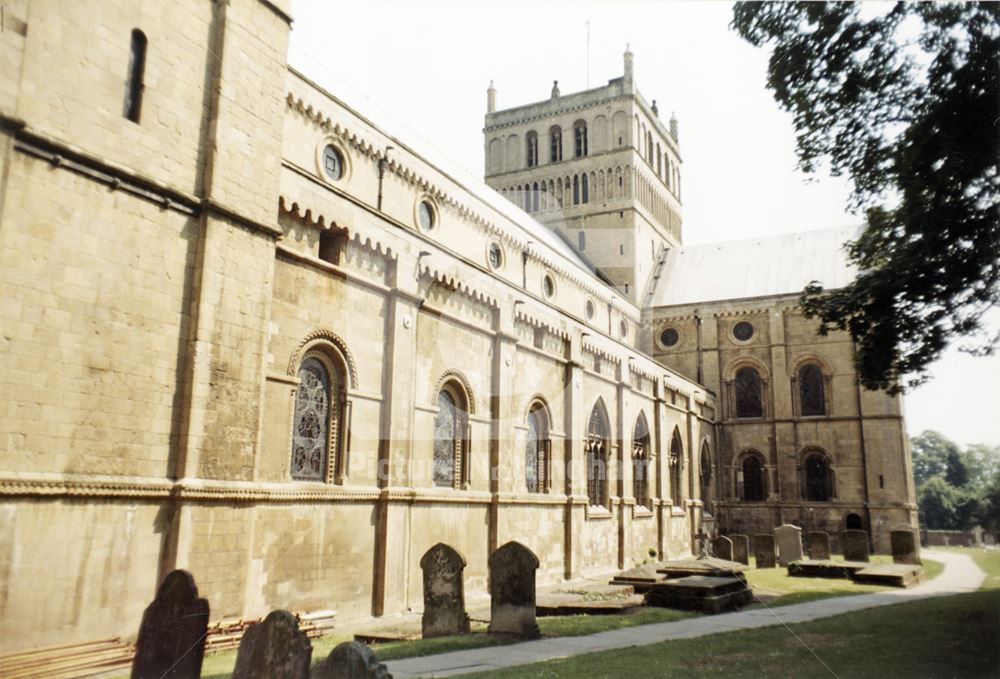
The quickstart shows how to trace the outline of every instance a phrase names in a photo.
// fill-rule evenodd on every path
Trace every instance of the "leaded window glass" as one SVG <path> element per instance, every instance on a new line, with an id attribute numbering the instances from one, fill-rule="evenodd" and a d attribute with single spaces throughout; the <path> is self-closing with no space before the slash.
<path id="1" fill-rule="evenodd" d="M 815 364 L 807 364 L 800 368 L 798 376 L 801 416 L 821 416 L 826 414 L 825 409 L 824 376 L 819 366 Z"/>
<path id="2" fill-rule="evenodd" d="M 683 446 L 680 435 L 679 430 L 675 429 L 671 441 L 669 461 L 670 486 L 671 490 L 671 498 L 675 507 L 680 505 L 682 497 L 682 485 L 681 481 Z"/>
<path id="3" fill-rule="evenodd" d="M 536 412 L 531 412 L 528 417 L 528 430 L 525 454 L 525 479 L 528 492 L 540 492 L 540 471 L 541 453 L 540 428 Z"/>
<path id="4" fill-rule="evenodd" d="M 701 498 L 704 504 L 705 510 L 710 512 L 711 492 L 711 482 L 713 473 L 710 454 L 707 444 L 703 444 L 700 461 L 700 474 Z"/>
<path id="5" fill-rule="evenodd" d="M 632 462 L 633 466 L 633 494 L 638 506 L 648 507 L 650 503 L 649 478 L 649 466 L 650 462 L 649 449 L 649 436 L 645 418 L 641 415 L 635 426 L 633 436 Z"/>
<path id="6" fill-rule="evenodd" d="M 538 140 L 537 133 L 533 132 L 529 132 L 526 137 L 527 141 L 527 167 L 534 167 L 538 165 Z"/>
<path id="7" fill-rule="evenodd" d="M 437 403 L 438 409 L 434 424 L 434 444 L 433 477 L 435 485 L 451 487 L 455 486 L 455 479 L 456 459 L 459 439 L 457 409 L 453 397 L 446 391 L 441 391 L 438 395 Z"/>
<path id="8" fill-rule="evenodd" d="M 736 417 L 741 418 L 763 417 L 762 383 L 758 371 L 751 367 L 742 367 L 735 373 L 735 385 Z"/>
<path id="9" fill-rule="evenodd" d="M 588 143 L 586 122 L 580 121 L 574 125 L 574 153 L 575 157 L 582 157 L 588 155 Z"/>
<path id="10" fill-rule="evenodd" d="M 557 162 L 562 160 L 562 140 L 561 129 L 557 127 L 550 128 L 550 162 Z"/>
<path id="11" fill-rule="evenodd" d="M 590 417 L 586 447 L 587 471 L 587 483 L 589 504 L 593 506 L 604 506 L 607 502 L 607 427 L 599 406 L 595 406 Z"/>
<path id="12" fill-rule="evenodd" d="M 325 480 L 326 462 L 330 440 L 330 405 L 331 383 L 328 371 L 321 361 L 313 357 L 308 357 L 302 361 L 298 374 L 299 382 L 296 394 L 291 469 L 293 479 L 310 480 Z"/>

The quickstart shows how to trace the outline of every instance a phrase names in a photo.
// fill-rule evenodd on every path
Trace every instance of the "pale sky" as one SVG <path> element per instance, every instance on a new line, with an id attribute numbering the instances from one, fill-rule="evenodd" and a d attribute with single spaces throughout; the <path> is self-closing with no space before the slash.
<path id="1" fill-rule="evenodd" d="M 320 0 L 294 0 L 292 49 L 345 88 L 334 92 L 348 103 L 375 112 L 377 122 L 417 132 L 423 145 L 480 178 L 483 173 L 483 127 L 488 84 L 495 82 L 498 110 L 547 99 L 555 79 L 563 95 L 588 88 L 588 25 L 589 21 L 589 87 L 595 87 L 621 75 L 626 44 L 634 52 L 636 84 L 647 100 L 656 100 L 664 123 L 677 114 L 682 157 L 684 242 L 692 244 L 861 223 L 847 211 L 848 184 L 822 174 L 809 178 L 796 170 L 795 137 L 790 115 L 782 113 L 766 88 L 767 53 L 744 42 L 729 27 L 732 6 L 727 2 L 521 1 L 493 2 L 477 1 L 371 0 L 337 3 Z M 934 381 L 906 396 L 905 405 L 910 435 L 932 428 L 959 442 L 1000 444 L 1000 404 L 996 385 L 1000 383 L 1000 358 L 971 358 L 953 351 L 933 367 Z"/>

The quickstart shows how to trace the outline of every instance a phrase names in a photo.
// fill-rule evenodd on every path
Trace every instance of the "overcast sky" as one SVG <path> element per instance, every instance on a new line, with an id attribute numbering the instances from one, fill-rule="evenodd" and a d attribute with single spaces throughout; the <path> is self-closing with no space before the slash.
<path id="1" fill-rule="evenodd" d="M 738 38 L 728 27 L 732 6 L 725 2 L 519 1 L 506 2 L 393 0 L 335 3 L 324 0 L 294 0 L 293 57 L 326 71 L 324 81 L 340 84 L 335 94 L 378 117 L 376 121 L 419 135 L 422 145 L 481 178 L 483 171 L 483 126 L 488 84 L 493 80 L 500 109 L 547 99 L 555 79 L 563 94 L 601 85 L 623 73 L 622 54 L 628 44 L 634 54 L 636 84 L 647 100 L 656 100 L 664 122 L 674 112 L 678 120 L 682 158 L 684 241 L 690 244 L 861 223 L 847 211 L 848 183 L 825 175 L 808 178 L 796 170 L 795 137 L 790 116 L 780 111 L 766 87 L 767 55 Z M 933 428 L 961 443 L 1000 443 L 999 358 L 972 358 L 952 352 L 934 367 L 935 380 L 906 397 L 909 434 Z"/>

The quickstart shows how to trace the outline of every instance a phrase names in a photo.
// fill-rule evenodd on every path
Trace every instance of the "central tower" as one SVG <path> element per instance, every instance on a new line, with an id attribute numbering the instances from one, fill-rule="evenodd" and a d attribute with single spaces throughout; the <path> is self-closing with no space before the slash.
<path id="1" fill-rule="evenodd" d="M 486 183 L 553 230 L 560 233 L 636 304 L 643 305 L 653 276 L 666 251 L 681 244 L 681 162 L 676 119 L 670 119 L 669 128 L 660 121 L 655 100 L 649 105 L 633 84 L 633 53 L 625 50 L 623 76 L 609 81 L 605 86 L 562 96 L 556 80 L 547 101 L 496 111 L 496 91 L 490 83 L 485 120 L 485 177 Z"/>

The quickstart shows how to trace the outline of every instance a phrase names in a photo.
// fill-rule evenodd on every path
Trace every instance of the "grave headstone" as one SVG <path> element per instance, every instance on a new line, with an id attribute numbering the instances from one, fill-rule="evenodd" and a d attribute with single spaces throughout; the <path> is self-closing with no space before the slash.
<path id="1" fill-rule="evenodd" d="M 717 558 L 729 561 L 733 561 L 733 551 L 734 549 L 733 542 L 729 537 L 723 536 L 718 536 L 712 540 L 712 555 Z"/>
<path id="2" fill-rule="evenodd" d="M 774 535 L 777 547 L 779 564 L 784 567 L 793 562 L 803 560 L 803 553 L 801 535 L 801 528 L 790 524 L 786 524 L 774 529 Z"/>
<path id="3" fill-rule="evenodd" d="M 981 546 L 983 543 L 983 530 L 981 526 L 977 525 L 972 528 L 973 542 L 974 546 Z"/>
<path id="4" fill-rule="evenodd" d="M 525 546 L 512 540 L 499 548 L 489 557 L 489 571 L 491 602 L 491 617 L 488 633 L 507 633 L 525 636 L 539 636 L 539 629 L 536 620 L 536 599 L 535 578 L 539 562 L 536 556 Z"/>
<path id="5" fill-rule="evenodd" d="M 733 534 L 728 537 L 732 540 L 733 546 L 733 561 L 749 566 L 749 536 L 741 534 Z"/>
<path id="6" fill-rule="evenodd" d="M 378 662 L 374 652 L 366 644 L 356 641 L 342 642 L 333 649 L 326 659 L 312 669 L 311 679 L 392 679 L 392 674 L 388 672 L 386 666 Z"/>
<path id="7" fill-rule="evenodd" d="M 868 536 L 866 532 L 862 530 L 849 530 L 842 531 L 841 537 L 843 553 L 845 561 L 866 562 L 870 562 L 869 551 Z"/>
<path id="8" fill-rule="evenodd" d="M 290 612 L 282 610 L 274 610 L 263 621 L 248 628 L 240 642 L 232 679 L 309 679 L 309 673 L 312 650 L 311 643 L 306 634 L 299 629 L 297 620 Z"/>
<path id="9" fill-rule="evenodd" d="M 158 588 L 155 598 L 144 611 L 137 639 L 131 674 L 132 679 L 199 677 L 201 672 L 209 613 L 209 606 L 206 599 L 200 598 L 192 574 L 184 570 L 175 570 L 168 574 Z"/>
<path id="10" fill-rule="evenodd" d="M 753 550 L 757 568 L 772 568 L 776 566 L 775 544 L 774 537 L 769 534 L 755 534 L 752 539 Z"/>
<path id="11" fill-rule="evenodd" d="M 913 529 L 908 528 L 890 531 L 890 538 L 893 564 L 921 565 L 921 560 L 919 554 L 919 545 L 916 537 L 916 533 Z"/>
<path id="12" fill-rule="evenodd" d="M 831 558 L 830 537 L 828 533 L 821 531 L 813 531 L 808 533 L 807 538 L 807 554 L 809 559 L 814 560 L 828 560 Z"/>
<path id="13" fill-rule="evenodd" d="M 423 573 L 424 608 L 422 619 L 422 634 L 424 638 L 470 633 L 470 621 L 465 609 L 463 575 L 466 561 L 456 550 L 442 543 L 438 543 L 425 553 L 420 562 Z"/>

